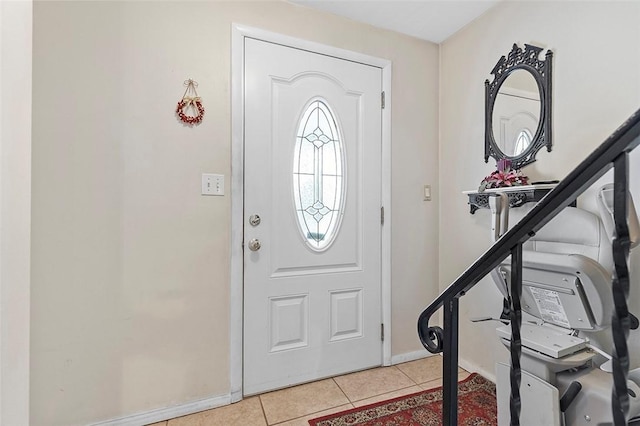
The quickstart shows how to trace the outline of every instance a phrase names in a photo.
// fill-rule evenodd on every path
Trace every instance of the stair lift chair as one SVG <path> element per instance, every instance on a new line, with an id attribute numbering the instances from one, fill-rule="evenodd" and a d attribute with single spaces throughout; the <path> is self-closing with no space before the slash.
<path id="1" fill-rule="evenodd" d="M 522 324 L 521 331 L 522 350 L 521 363 L 522 376 L 520 388 L 522 405 L 520 420 L 522 426 L 543 426 L 612 425 L 611 392 L 613 384 L 610 364 L 612 303 L 611 288 L 613 266 L 611 240 L 614 232 L 612 191 L 612 185 L 606 185 L 598 191 L 597 200 L 601 218 L 587 211 L 568 206 L 523 246 Z M 496 365 L 499 426 L 509 425 L 510 366 L 500 363 Z M 629 371 L 628 384 L 630 398 L 629 421 L 635 425 L 635 418 L 640 419 L 640 369 Z M 504 297 L 508 298 L 510 263 L 505 262 L 490 274 Z M 628 219 L 633 248 L 638 244 L 640 237 L 640 225 L 631 198 Z M 503 325 L 496 330 L 503 344 L 508 348 L 511 336 L 510 325 Z M 516 223 L 529 209 L 525 207 L 511 210 L 511 222 Z M 636 277 L 630 285 L 639 283 Z"/>

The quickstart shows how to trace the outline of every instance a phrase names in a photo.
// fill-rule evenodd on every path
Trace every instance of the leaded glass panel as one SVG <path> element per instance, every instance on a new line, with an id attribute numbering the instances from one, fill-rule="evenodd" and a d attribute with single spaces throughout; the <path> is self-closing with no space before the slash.
<path id="1" fill-rule="evenodd" d="M 531 133 L 526 129 L 522 129 L 517 136 L 514 151 L 514 156 L 517 156 L 524 152 L 531 142 L 532 138 Z"/>
<path id="2" fill-rule="evenodd" d="M 297 127 L 293 167 L 293 190 L 297 221 L 302 234 L 308 245 L 315 250 L 324 250 L 330 245 L 337 233 L 343 212 L 344 185 L 343 146 L 336 118 L 325 100 L 321 99 L 314 99 L 307 106 Z"/>

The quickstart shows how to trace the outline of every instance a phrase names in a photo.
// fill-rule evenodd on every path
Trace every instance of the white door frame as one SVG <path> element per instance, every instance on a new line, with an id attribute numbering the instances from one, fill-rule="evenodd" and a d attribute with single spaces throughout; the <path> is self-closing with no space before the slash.
<path id="1" fill-rule="evenodd" d="M 231 226 L 230 321 L 230 370 L 231 402 L 242 400 L 243 348 L 243 259 L 244 169 L 244 40 L 248 37 L 378 67 L 382 69 L 382 89 L 385 93 L 386 108 L 382 109 L 382 201 L 385 212 L 384 225 L 382 229 L 381 266 L 381 310 L 385 333 L 382 349 L 383 365 L 391 365 L 391 228 L 391 61 L 321 44 L 242 25 L 232 24 L 231 69 L 232 154 L 231 173 Z"/>
<path id="2" fill-rule="evenodd" d="M 31 159 L 32 75 L 33 4 L 31 0 L 15 2 L 0 2 L 0 106 L 2 121 L 0 136 L 1 163 L 0 168 L 0 424 L 11 425 L 29 425 L 30 304 Z"/>

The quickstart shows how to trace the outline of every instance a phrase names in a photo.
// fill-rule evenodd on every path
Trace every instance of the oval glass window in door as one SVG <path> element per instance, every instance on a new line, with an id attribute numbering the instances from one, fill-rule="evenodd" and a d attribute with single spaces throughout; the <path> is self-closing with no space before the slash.
<path id="1" fill-rule="evenodd" d="M 337 119 L 324 99 L 316 98 L 307 103 L 297 127 L 293 166 L 293 194 L 295 202 L 296 216 L 300 231 L 308 246 L 314 250 L 321 251 L 328 248 L 337 235 L 343 213 L 344 197 L 344 150 Z"/>

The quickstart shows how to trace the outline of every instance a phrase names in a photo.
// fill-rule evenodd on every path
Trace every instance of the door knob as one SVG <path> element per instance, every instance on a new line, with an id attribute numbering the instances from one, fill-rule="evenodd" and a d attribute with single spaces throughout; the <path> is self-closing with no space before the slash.
<path id="1" fill-rule="evenodd" d="M 261 248 L 261 244 L 259 240 L 254 238 L 250 240 L 248 246 L 251 251 L 257 251 Z"/>

